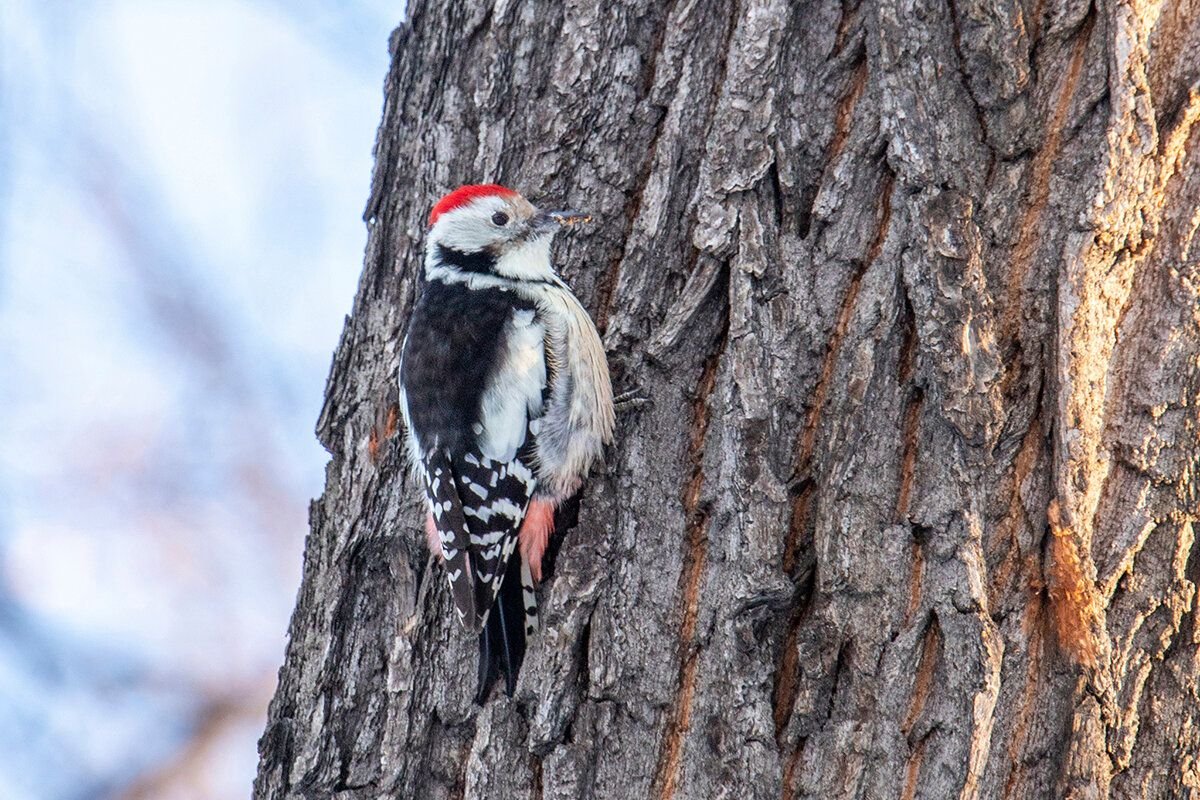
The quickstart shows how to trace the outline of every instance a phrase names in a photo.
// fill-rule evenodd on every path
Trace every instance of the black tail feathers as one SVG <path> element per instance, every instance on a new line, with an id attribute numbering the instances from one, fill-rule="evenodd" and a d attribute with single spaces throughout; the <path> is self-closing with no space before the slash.
<path id="1" fill-rule="evenodd" d="M 478 690 L 475 700 L 477 704 L 483 705 L 497 680 L 503 675 L 506 695 L 512 697 L 526 649 L 525 610 L 523 595 L 520 554 L 515 554 L 508 561 L 501 587 L 479 638 Z"/>

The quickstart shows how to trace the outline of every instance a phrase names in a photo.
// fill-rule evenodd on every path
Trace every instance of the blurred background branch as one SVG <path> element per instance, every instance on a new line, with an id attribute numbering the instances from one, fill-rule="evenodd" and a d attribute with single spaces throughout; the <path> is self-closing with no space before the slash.
<path id="1" fill-rule="evenodd" d="M 353 297 L 365 235 L 360 216 L 367 193 L 390 31 L 403 16 L 402 4 L 379 2 L 44 2 L 16 0 L 0 7 L 0 464 L 0 783 L 10 797 L 242 797 L 246 794 L 298 577 L 307 500 L 320 491 L 325 455 L 312 435 L 331 352 Z"/>

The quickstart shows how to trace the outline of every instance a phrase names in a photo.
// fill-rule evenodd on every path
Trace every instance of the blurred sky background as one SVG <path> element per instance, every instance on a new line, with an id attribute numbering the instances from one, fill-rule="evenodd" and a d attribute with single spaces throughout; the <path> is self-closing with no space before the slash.
<path id="1" fill-rule="evenodd" d="M 0 0 L 0 798 L 245 798 L 298 584 L 308 499 L 321 493 L 326 456 L 312 434 L 330 361 L 360 273 L 373 140 L 381 113 L 388 35 L 403 16 L 403 0 L 192 0 Z"/>

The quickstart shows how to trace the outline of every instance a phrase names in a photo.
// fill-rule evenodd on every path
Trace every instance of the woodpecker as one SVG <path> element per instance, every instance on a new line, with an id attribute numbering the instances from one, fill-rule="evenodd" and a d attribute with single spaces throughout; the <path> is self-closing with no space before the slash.
<path id="1" fill-rule="evenodd" d="M 479 633 L 478 701 L 481 705 L 501 676 L 511 697 L 529 636 L 537 630 L 536 586 L 541 579 L 543 556 L 554 527 L 554 509 L 578 490 L 590 467 L 613 437 L 614 405 L 606 355 L 594 322 L 551 263 L 550 244 L 558 231 L 591 218 L 574 211 L 541 211 L 512 189 L 490 184 L 463 186 L 442 198 L 430 211 L 421 293 L 409 322 L 400 360 L 400 401 L 413 473 L 419 477 L 429 507 L 424 527 L 430 549 L 444 564 L 458 618 L 467 629 Z"/>

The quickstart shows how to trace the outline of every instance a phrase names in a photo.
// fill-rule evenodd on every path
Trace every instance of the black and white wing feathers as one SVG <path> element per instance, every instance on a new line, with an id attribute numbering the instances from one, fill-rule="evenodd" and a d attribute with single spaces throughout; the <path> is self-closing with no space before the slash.
<path id="1" fill-rule="evenodd" d="M 446 573 L 455 607 L 465 626 L 480 633 L 480 693 L 486 693 L 501 674 L 510 693 L 523 658 L 526 635 L 537 627 L 536 602 L 530 570 L 516 554 L 521 526 L 538 485 L 536 433 L 547 391 L 546 329 L 534 306 L 514 293 L 498 289 L 473 289 L 431 280 L 417 305 L 401 359 L 401 402 L 410 437 L 410 448 L 421 472 L 437 539 L 445 557 Z"/>
<path id="2" fill-rule="evenodd" d="M 471 543 L 472 538 L 451 457 L 444 449 L 436 449 L 424 456 L 420 465 L 426 495 L 435 528 L 437 532 L 456 609 L 462 622 L 474 630 L 481 624 L 475 586 L 476 565 Z"/>

